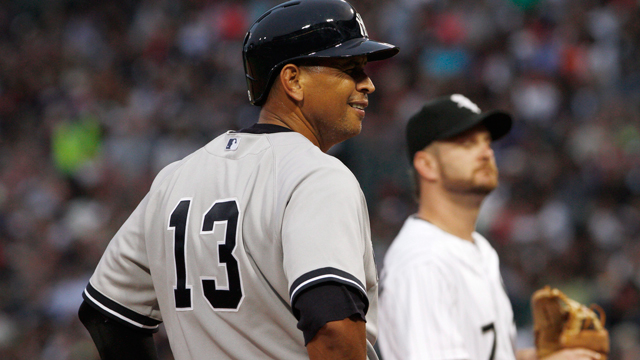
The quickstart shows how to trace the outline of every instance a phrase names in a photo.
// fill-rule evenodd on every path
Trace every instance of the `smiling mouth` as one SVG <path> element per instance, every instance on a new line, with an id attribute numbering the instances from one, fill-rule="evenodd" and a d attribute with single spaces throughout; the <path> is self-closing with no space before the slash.
<path id="1" fill-rule="evenodd" d="M 361 104 L 355 104 L 351 103 L 353 104 L 348 104 L 352 107 L 356 109 L 363 110 L 365 109 L 365 105 Z"/>

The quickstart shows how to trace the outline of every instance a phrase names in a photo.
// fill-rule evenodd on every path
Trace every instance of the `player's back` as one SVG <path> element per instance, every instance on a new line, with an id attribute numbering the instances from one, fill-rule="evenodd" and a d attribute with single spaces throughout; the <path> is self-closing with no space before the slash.
<path id="1" fill-rule="evenodd" d="M 258 124 L 241 132 L 225 133 L 191 155 L 166 167 L 158 174 L 149 192 L 110 242 L 83 295 L 90 305 L 115 321 L 141 330 L 154 331 L 163 320 L 175 359 L 306 359 L 305 338 L 313 334 L 308 326 L 298 329 L 297 310 L 290 308 L 311 289 L 328 284 L 348 287 L 362 298 L 367 322 L 367 352 L 370 359 L 377 359 L 372 344 L 376 339 L 377 279 L 365 200 L 356 178 L 340 161 L 323 153 L 301 134 L 273 125 Z"/>
<path id="2" fill-rule="evenodd" d="M 299 133 L 253 134 L 228 132 L 185 159 L 171 165 L 161 172 L 151 189 L 145 217 L 146 244 L 150 270 L 162 315 L 176 359 L 228 358 L 233 359 L 307 359 L 303 338 L 289 304 L 289 286 L 283 265 L 281 230 L 285 208 L 295 187 L 306 177 L 309 170 L 321 166 L 335 167 L 334 159 L 322 153 Z"/>

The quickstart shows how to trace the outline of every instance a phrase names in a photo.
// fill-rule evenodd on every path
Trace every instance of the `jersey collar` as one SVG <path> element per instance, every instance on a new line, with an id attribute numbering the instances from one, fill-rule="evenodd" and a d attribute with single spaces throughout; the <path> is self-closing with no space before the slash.
<path id="1" fill-rule="evenodd" d="M 251 126 L 237 131 L 239 133 L 265 134 L 273 133 L 286 132 L 292 132 L 293 130 L 282 126 L 271 124 L 256 123 Z"/>

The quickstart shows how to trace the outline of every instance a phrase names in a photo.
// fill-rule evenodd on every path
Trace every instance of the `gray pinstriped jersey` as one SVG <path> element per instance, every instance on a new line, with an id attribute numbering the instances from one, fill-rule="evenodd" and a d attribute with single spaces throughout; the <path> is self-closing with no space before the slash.
<path id="1" fill-rule="evenodd" d="M 367 332 L 369 359 L 376 359 L 372 346 L 377 335 L 377 278 L 370 238 L 369 221 L 363 194 L 355 177 L 339 160 L 323 153 L 306 138 L 295 132 L 260 134 L 227 132 L 186 158 L 168 166 L 158 174 L 149 192 L 112 240 L 83 294 L 86 300 L 106 314 L 132 326 L 152 330 L 164 322 L 175 359 L 308 359 L 302 334 L 291 311 L 292 300 L 305 288 L 328 280 L 350 285 L 368 297 Z"/>

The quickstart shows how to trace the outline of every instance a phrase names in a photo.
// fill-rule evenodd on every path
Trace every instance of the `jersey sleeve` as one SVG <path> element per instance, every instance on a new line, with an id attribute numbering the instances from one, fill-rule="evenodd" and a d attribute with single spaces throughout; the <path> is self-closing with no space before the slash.
<path id="1" fill-rule="evenodd" d="M 446 273 L 434 265 L 421 265 L 419 266 L 407 267 L 388 276 L 383 275 L 383 289 L 380 296 L 379 320 L 380 324 L 380 348 L 385 359 L 422 360 L 468 359 L 471 355 L 465 350 L 461 330 L 457 328 L 459 307 L 456 297 L 452 290 Z"/>
<path id="2" fill-rule="evenodd" d="M 289 284 L 290 302 L 294 304 L 298 296 L 306 290 L 321 283 L 332 282 L 348 286 L 360 294 L 365 302 L 365 314 L 368 307 L 367 292 L 367 280 L 365 269 L 366 244 L 370 242 L 369 222 L 364 197 L 356 179 L 346 168 L 324 167 L 311 173 L 297 185 L 291 196 L 284 214 L 282 229 L 283 261 L 284 270 Z"/>
<path id="3" fill-rule="evenodd" d="M 148 199 L 148 195 L 142 201 L 119 230 L 109 244 L 87 286 L 83 294 L 84 299 L 93 307 L 105 315 L 121 323 L 142 331 L 156 332 L 161 322 L 161 317 L 150 273 L 145 243 L 144 226 L 144 213 Z"/>
<path id="4" fill-rule="evenodd" d="M 305 346 L 313 339 L 318 331 L 328 322 L 342 320 L 348 318 L 366 321 L 364 310 L 365 304 L 359 291 L 354 288 L 333 282 L 325 282 L 304 291 L 298 296 L 293 309 L 294 314 L 299 321 L 298 328 L 302 330 L 305 342 Z"/>

